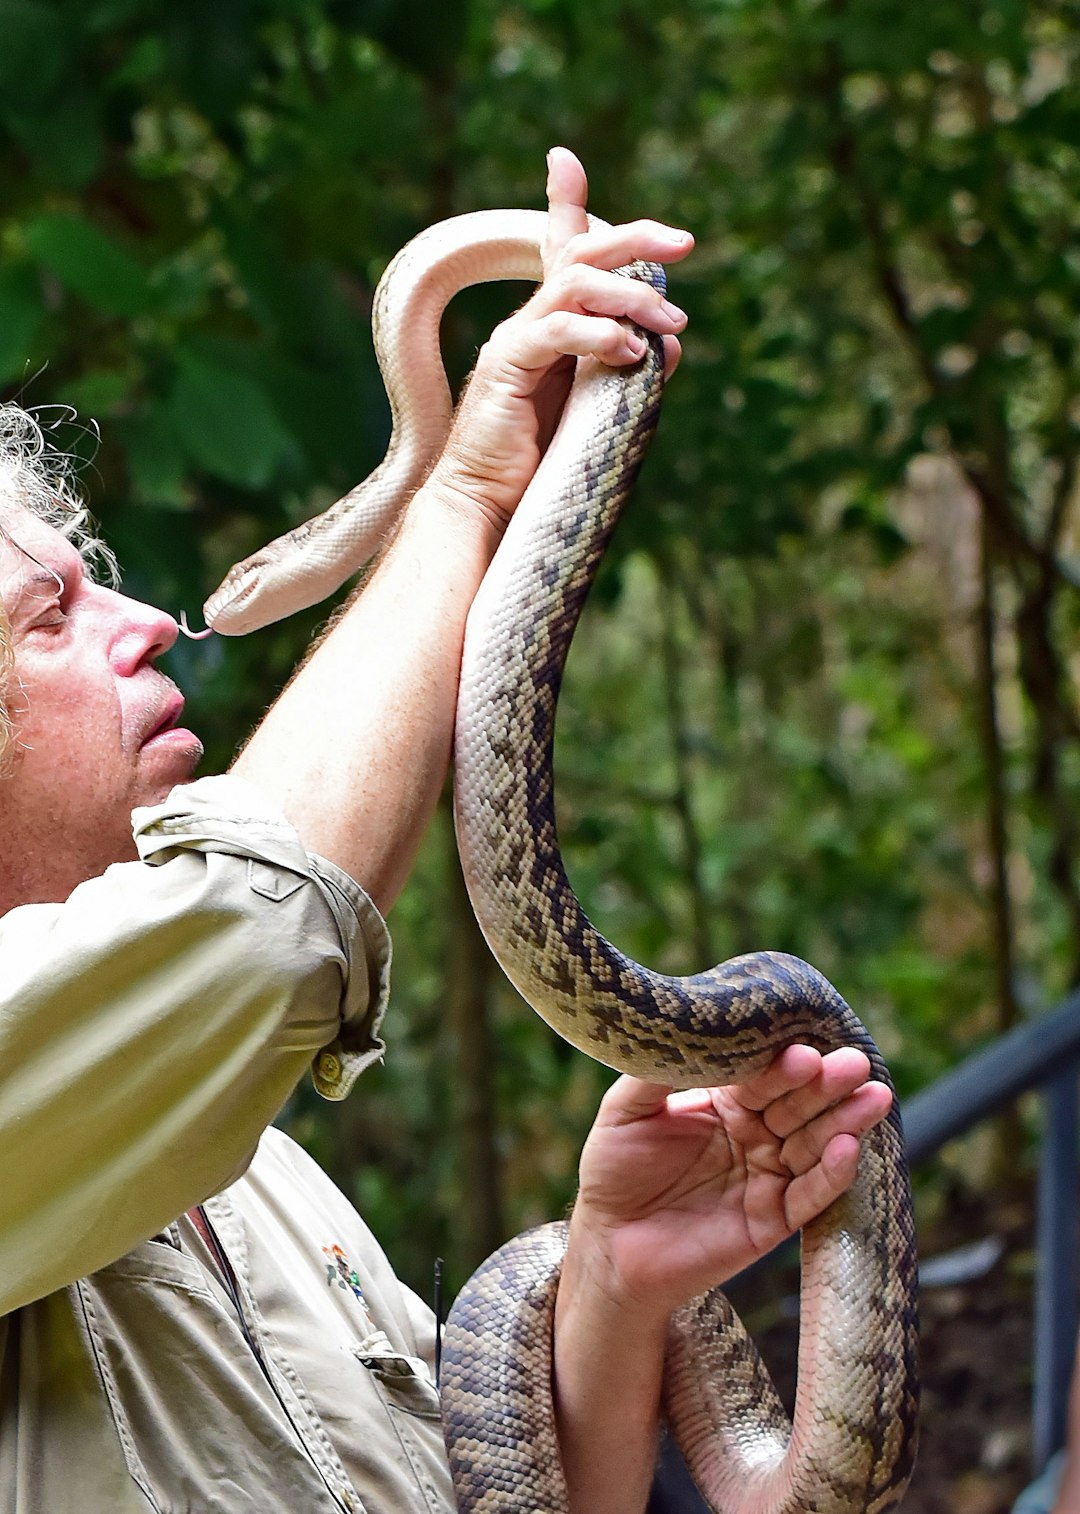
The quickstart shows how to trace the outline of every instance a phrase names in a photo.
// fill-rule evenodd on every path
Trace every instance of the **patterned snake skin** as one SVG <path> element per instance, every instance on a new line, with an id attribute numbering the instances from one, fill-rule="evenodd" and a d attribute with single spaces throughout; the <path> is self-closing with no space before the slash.
<path id="1" fill-rule="evenodd" d="M 610 1067 L 684 1088 L 743 1081 L 796 1039 L 820 1047 L 861 1046 L 882 1082 L 889 1076 L 871 1038 L 830 984 L 800 960 L 772 952 L 741 957 L 689 978 L 662 977 L 627 959 L 590 925 L 565 875 L 556 838 L 551 765 L 556 701 L 569 642 L 594 573 L 655 426 L 662 385 L 662 353 L 655 340 L 641 366 L 619 372 L 582 360 L 560 427 L 504 538 L 469 615 L 455 740 L 455 800 L 459 850 L 476 916 L 497 959 L 525 999 L 564 1039 Z M 915 1453 L 917 1393 L 914 1233 L 900 1119 L 895 1111 L 866 1138 L 854 1188 L 803 1232 L 799 1378 L 793 1421 L 789 1421 L 752 1342 L 719 1289 L 682 1308 L 671 1323 L 665 1372 L 664 1412 L 697 1485 L 718 1514 L 861 1514 L 893 1508 L 904 1492 Z M 457 218 L 423 234 L 398 255 L 377 292 L 375 325 L 389 351 L 380 357 L 396 421 L 388 462 L 333 510 L 235 568 L 206 606 L 207 619 L 220 630 L 246 630 L 314 601 L 369 557 L 387 528 L 382 510 L 400 505 L 445 437 L 450 407 L 437 355 L 438 317 L 453 291 L 486 278 L 538 276 L 543 216 L 534 212 L 492 212 Z M 480 1268 L 456 1302 L 446 1327 L 441 1374 L 444 1427 L 461 1514 L 568 1514 L 550 1396 L 553 1303 L 566 1227 L 549 1225 L 511 1242 Z M 422 363 L 438 367 L 437 400 L 413 401 L 407 387 Z M 630 272 L 660 285 L 662 270 L 637 264 Z M 372 516 L 350 542 L 350 519 Z"/>

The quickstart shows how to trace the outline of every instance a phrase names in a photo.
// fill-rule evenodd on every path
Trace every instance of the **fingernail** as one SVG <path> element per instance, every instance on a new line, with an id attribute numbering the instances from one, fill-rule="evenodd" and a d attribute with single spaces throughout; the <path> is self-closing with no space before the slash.
<path id="1" fill-rule="evenodd" d="M 660 304 L 660 309 L 668 318 L 672 323 L 678 326 L 686 325 L 688 319 L 684 311 L 666 299 L 661 299 Z"/>
<path id="2" fill-rule="evenodd" d="M 626 346 L 629 352 L 636 358 L 643 357 L 647 349 L 647 341 L 643 338 L 633 333 L 628 333 L 626 339 Z"/>

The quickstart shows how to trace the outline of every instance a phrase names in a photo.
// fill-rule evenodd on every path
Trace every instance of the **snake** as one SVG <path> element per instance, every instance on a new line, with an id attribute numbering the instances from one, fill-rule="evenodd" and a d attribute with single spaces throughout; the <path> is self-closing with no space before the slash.
<path id="1" fill-rule="evenodd" d="M 853 1044 L 867 1053 L 873 1077 L 893 1086 L 881 1053 L 838 991 L 815 968 L 784 952 L 754 952 L 684 978 L 657 973 L 629 959 L 594 928 L 572 888 L 558 848 L 552 767 L 556 706 L 565 658 L 584 600 L 655 428 L 663 385 L 662 346 L 647 331 L 648 351 L 638 364 L 618 370 L 580 358 L 561 421 L 485 575 L 467 619 L 454 742 L 454 809 L 459 852 L 474 912 L 494 955 L 523 998 L 566 1041 L 612 1069 L 680 1088 L 740 1083 L 797 1040 L 821 1049 Z M 747 1330 L 719 1287 L 681 1307 L 670 1320 L 665 1359 L 662 1415 L 703 1498 L 716 1514 L 876 1514 L 900 1502 L 916 1453 L 918 1407 L 916 1250 L 902 1126 L 896 1099 L 887 1118 L 864 1137 L 854 1185 L 802 1231 L 798 1382 L 790 1418 Z M 372 326 L 394 426 L 385 459 L 370 477 L 331 507 L 234 567 L 204 606 L 208 624 L 225 633 L 244 633 L 317 601 L 376 556 L 449 433 L 453 404 L 439 354 L 439 318 L 455 291 L 491 279 L 540 279 L 543 211 L 474 211 L 422 231 L 390 262 L 373 298 Z M 551 1391 L 554 1298 L 567 1237 L 563 1221 L 516 1236 L 478 1269 L 454 1302 L 444 1329 L 440 1381 L 444 1432 L 460 1514 L 569 1514 Z M 635 263 L 622 271 L 664 288 L 661 268 Z"/>

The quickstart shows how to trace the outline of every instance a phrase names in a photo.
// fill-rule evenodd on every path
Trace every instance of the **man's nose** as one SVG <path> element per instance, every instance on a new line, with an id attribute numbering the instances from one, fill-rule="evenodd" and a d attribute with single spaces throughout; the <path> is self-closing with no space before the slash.
<path id="1" fill-rule="evenodd" d="M 109 611 L 120 619 L 111 647 L 113 665 L 120 674 L 134 673 L 142 664 L 153 661 L 173 646 L 179 634 L 178 624 L 169 614 L 155 607 L 108 589 L 100 589 L 112 601 Z"/>

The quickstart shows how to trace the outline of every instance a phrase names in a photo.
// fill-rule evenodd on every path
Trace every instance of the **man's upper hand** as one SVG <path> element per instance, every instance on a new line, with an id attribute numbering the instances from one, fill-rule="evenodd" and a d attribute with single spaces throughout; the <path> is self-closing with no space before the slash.
<path id="1" fill-rule="evenodd" d="M 611 272 L 634 258 L 668 263 L 682 259 L 693 247 L 691 234 L 647 219 L 589 231 L 585 210 L 588 183 L 582 165 L 568 149 L 555 147 L 549 155 L 548 186 L 549 222 L 542 252 L 546 278 L 526 304 L 496 328 L 481 352 L 443 455 L 429 479 L 429 486 L 467 513 L 479 512 L 500 533 L 512 514 L 556 425 L 578 356 L 592 356 L 612 367 L 631 365 L 644 355 L 644 343 L 622 324 L 626 319 L 660 336 L 664 342 L 668 373 L 679 359 L 678 333 L 687 324 L 685 314 L 645 284 Z"/>

